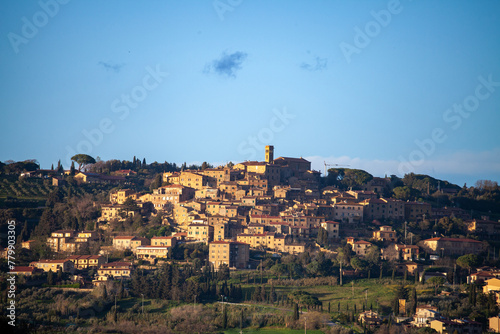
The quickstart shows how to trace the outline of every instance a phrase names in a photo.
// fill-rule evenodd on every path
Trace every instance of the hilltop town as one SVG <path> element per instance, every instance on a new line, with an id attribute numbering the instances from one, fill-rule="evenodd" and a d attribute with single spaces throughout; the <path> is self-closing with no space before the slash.
<path id="1" fill-rule="evenodd" d="M 294 328 L 310 326 L 326 331 L 349 332 L 353 323 L 359 330 L 376 332 L 393 326 L 409 332 L 429 328 L 441 333 L 480 333 L 485 330 L 499 331 L 500 272 L 498 268 L 500 253 L 500 189 L 494 181 L 480 181 L 473 187 L 459 186 L 424 175 L 407 174 L 402 178 L 395 176 L 376 177 L 363 170 L 325 164 L 325 171 L 311 170 L 311 162 L 301 157 L 274 157 L 274 146 L 266 146 L 263 161 L 248 161 L 216 167 L 204 163 L 200 166 L 148 163 L 135 158 L 131 162 L 101 161 L 82 154 L 73 158 L 80 165 L 65 171 L 61 165 L 42 171 L 33 161 L 3 164 L 0 184 L 2 232 L 7 234 L 8 224 L 15 225 L 16 238 L 15 259 L 10 265 L 8 243 L 1 244 L 4 270 L 2 290 L 7 291 L 7 275 L 16 275 L 19 286 L 18 310 L 29 311 L 36 318 L 27 328 L 60 326 L 64 322 L 109 329 L 124 319 L 137 322 L 137 315 L 144 312 L 144 297 L 151 309 L 155 300 L 176 301 L 176 306 L 200 303 L 200 320 L 209 311 L 222 314 L 220 319 L 199 324 L 204 331 L 255 325 L 255 319 L 235 315 L 234 325 L 228 323 L 227 309 L 219 310 L 217 301 L 250 305 L 266 304 L 281 307 L 288 316 L 267 322 Z M 50 301 L 60 300 L 62 304 L 48 314 L 37 313 L 23 298 L 28 299 L 28 292 L 43 301 L 42 290 Z M 349 290 L 346 297 L 339 291 L 321 296 L 307 289 L 311 285 Z M 185 318 L 166 324 L 164 330 L 183 331 L 180 324 L 197 323 Z M 82 306 L 67 293 L 71 291 L 95 296 Z M 309 326 L 297 308 L 311 311 Z M 364 286 L 363 296 L 354 297 L 354 286 Z M 106 320 L 88 323 L 97 314 L 105 314 Z M 18 318 L 28 322 L 29 317 L 19 311 Z M 387 288 L 376 296 L 376 285 Z M 239 314 L 235 306 L 227 305 L 231 313 Z M 136 304 L 128 310 L 125 300 Z M 307 287 L 291 291 L 289 286 Z M 157 326 L 157 318 L 146 320 Z"/>

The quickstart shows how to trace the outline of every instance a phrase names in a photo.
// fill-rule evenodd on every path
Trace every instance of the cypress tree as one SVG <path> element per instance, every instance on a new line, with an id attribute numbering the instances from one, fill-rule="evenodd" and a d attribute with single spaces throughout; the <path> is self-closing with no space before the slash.
<path id="1" fill-rule="evenodd" d="M 328 303 L 328 313 L 332 312 L 331 311 L 331 306 L 329 301 Z"/>
<path id="2" fill-rule="evenodd" d="M 227 327 L 227 307 L 225 307 L 224 310 L 223 314 L 223 318 L 222 326 L 225 330 Z"/>
<path id="3" fill-rule="evenodd" d="M 473 284 L 473 293 L 472 297 L 473 305 L 476 306 L 476 286 L 477 285 Z"/>
<path id="4" fill-rule="evenodd" d="M 63 276 L 62 269 L 61 267 L 60 267 L 57 272 L 57 282 L 60 282 L 62 279 L 62 274 Z"/>
<path id="5" fill-rule="evenodd" d="M 412 298 L 411 311 L 414 315 L 416 312 L 417 304 L 418 298 L 417 300 L 417 295 L 416 288 L 413 288 L 412 293 Z"/>
<path id="6" fill-rule="evenodd" d="M 117 298 L 120 300 L 123 298 L 124 292 L 123 282 L 124 281 L 120 280 L 120 284 L 118 290 Z"/>
<path id="7" fill-rule="evenodd" d="M 54 285 L 53 273 L 50 269 L 47 275 L 47 284 L 50 285 Z"/>
<path id="8" fill-rule="evenodd" d="M 295 321 L 299 319 L 299 315 L 298 304 L 296 303 L 294 303 L 293 316 L 293 320 Z"/>

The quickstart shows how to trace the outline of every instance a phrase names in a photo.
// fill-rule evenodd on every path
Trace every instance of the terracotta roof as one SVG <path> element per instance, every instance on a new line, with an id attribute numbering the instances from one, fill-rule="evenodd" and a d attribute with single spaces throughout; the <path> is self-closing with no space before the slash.
<path id="1" fill-rule="evenodd" d="M 471 274 L 471 276 L 482 277 L 495 277 L 495 276 L 488 272 L 476 272 L 478 273 Z"/>
<path id="2" fill-rule="evenodd" d="M 150 245 L 144 245 L 142 246 L 138 246 L 137 249 L 151 248 L 160 249 L 169 249 L 170 247 L 171 246 L 156 245 L 158 246 Z"/>
<path id="3" fill-rule="evenodd" d="M 28 272 L 32 273 L 36 268 L 28 266 L 14 266 L 14 269 L 10 271 L 11 273 L 18 272 Z"/>
<path id="4" fill-rule="evenodd" d="M 464 238 L 456 238 L 438 237 L 434 237 L 436 238 L 427 239 L 423 241 L 442 241 L 461 242 L 468 242 L 481 243 L 481 242 L 476 240 Z"/>
<path id="5" fill-rule="evenodd" d="M 109 267 L 113 267 L 120 266 L 120 267 L 125 266 L 130 266 L 133 264 L 130 262 L 124 262 L 116 261 L 118 262 L 113 262 L 105 264 L 102 265 L 101 268 L 105 267 L 105 268 Z"/>
<path id="6" fill-rule="evenodd" d="M 65 259 L 61 259 L 63 260 L 42 260 L 31 262 L 34 263 L 63 263 L 69 260 Z"/>
<path id="7" fill-rule="evenodd" d="M 279 157 L 273 161 L 282 160 L 293 162 L 308 162 L 309 164 L 309 161 L 302 158 L 303 157 L 299 158 L 285 157 Z"/>
<path id="8" fill-rule="evenodd" d="M 208 243 L 211 244 L 236 244 L 247 245 L 249 244 L 241 242 L 235 241 L 228 241 L 218 240 L 220 241 L 215 241 Z"/>

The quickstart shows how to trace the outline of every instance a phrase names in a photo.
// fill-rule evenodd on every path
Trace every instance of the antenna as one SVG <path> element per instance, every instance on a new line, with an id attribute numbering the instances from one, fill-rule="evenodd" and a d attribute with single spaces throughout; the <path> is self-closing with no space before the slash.
<path id="1" fill-rule="evenodd" d="M 350 168 L 350 165 L 333 164 L 327 164 L 325 160 L 324 162 L 324 175 L 326 178 L 327 174 L 327 166 L 334 166 L 343 167 L 347 167 L 349 166 Z"/>

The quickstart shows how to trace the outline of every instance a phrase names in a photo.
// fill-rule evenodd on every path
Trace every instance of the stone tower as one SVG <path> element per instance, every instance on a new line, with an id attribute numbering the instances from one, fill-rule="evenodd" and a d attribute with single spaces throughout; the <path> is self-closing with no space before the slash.
<path id="1" fill-rule="evenodd" d="M 265 148 L 265 162 L 268 163 L 272 163 L 274 159 L 274 146 L 270 145 L 267 145 Z"/>

